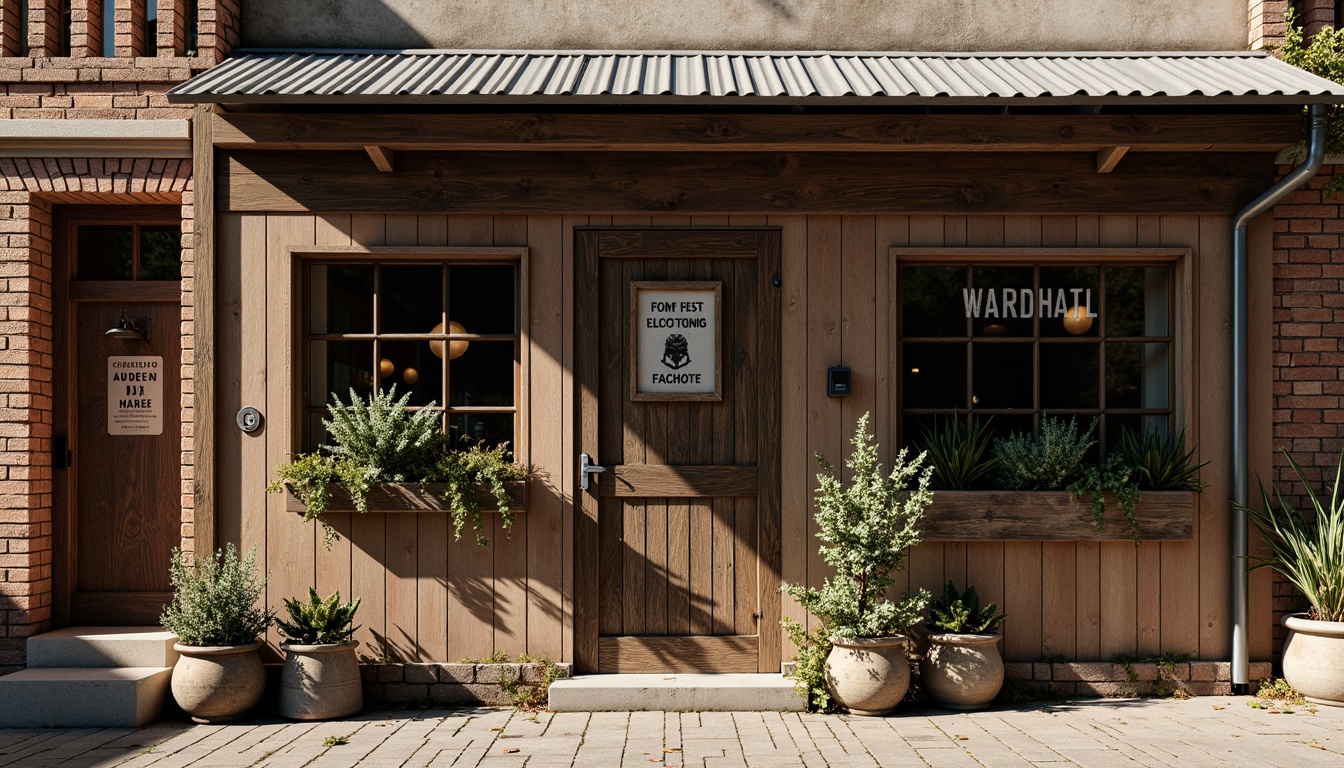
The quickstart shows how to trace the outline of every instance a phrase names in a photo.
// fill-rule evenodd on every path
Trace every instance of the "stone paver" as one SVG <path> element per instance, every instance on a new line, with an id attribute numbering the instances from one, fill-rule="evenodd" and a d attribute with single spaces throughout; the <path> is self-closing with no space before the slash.
<path id="1" fill-rule="evenodd" d="M 946 766 L 1132 768 L 1139 766 L 1191 767 L 1233 765 L 1293 768 L 1344 766 L 1344 709 L 1322 708 L 1314 713 L 1273 714 L 1248 707 L 1245 698 L 1207 697 L 1188 700 L 1088 700 L 1044 705 L 998 708 L 976 713 L 954 713 L 932 708 L 905 708 L 889 719 L 788 713 L 553 713 L 491 709 L 373 712 L 335 722 L 297 723 L 267 720 L 208 726 L 167 721 L 142 729 L 0 730 L 0 765 L 9 768 L 327 768 L 358 765 L 367 768 L 654 768 L 873 768 L 877 766 Z"/>

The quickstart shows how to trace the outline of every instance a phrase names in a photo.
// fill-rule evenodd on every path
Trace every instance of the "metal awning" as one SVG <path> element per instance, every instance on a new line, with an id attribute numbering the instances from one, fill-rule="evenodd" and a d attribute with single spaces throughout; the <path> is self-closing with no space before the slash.
<path id="1" fill-rule="evenodd" d="M 973 53 L 807 52 L 349 50 L 242 50 L 218 65 L 167 92 L 173 103 L 412 104 L 554 104 L 815 103 L 865 105 L 889 103 L 936 105 L 1032 104 L 1295 104 L 1344 102 L 1344 87 L 1257 52 L 977 52 Z"/>

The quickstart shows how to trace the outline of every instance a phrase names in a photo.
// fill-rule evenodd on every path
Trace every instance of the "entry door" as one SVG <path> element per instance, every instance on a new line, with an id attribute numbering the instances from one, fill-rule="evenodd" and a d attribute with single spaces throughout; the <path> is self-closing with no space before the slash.
<path id="1" fill-rule="evenodd" d="M 181 337 L 180 278 L 180 226 L 143 224 L 121 212 L 95 212 L 68 220 L 63 242 L 70 257 L 60 269 L 71 277 L 64 280 L 57 321 L 56 412 L 55 432 L 59 438 L 55 460 L 57 623 L 71 625 L 155 625 L 171 594 L 169 555 L 181 538 Z M 114 338 L 106 331 L 121 326 L 123 316 L 148 338 Z"/>
<path id="2" fill-rule="evenodd" d="M 576 269 L 579 450 L 607 471 L 593 475 L 576 520 L 576 661 L 584 672 L 779 672 L 780 590 L 779 427 L 780 350 L 779 233 L 771 230 L 579 230 L 577 232 Z M 699 302 L 717 291 L 717 309 L 694 305 L 688 314 L 676 299 L 657 306 L 669 310 L 651 321 L 640 292 L 669 288 Z M 686 338 L 712 321 L 716 335 L 717 393 L 705 393 L 709 368 L 701 340 L 687 346 Z M 637 363 L 641 329 L 657 327 L 643 343 L 657 346 Z M 643 391 L 654 370 L 662 373 L 653 389 L 697 390 L 691 393 Z"/>

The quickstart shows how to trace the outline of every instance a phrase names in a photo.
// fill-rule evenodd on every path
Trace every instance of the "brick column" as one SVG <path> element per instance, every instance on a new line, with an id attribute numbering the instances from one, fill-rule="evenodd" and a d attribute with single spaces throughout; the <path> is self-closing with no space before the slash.
<path id="1" fill-rule="evenodd" d="M 58 0 L 29 0 L 28 36 L 30 55 L 40 57 L 54 57 L 62 54 L 61 50 L 64 39 L 62 3 Z"/>
<path id="2" fill-rule="evenodd" d="M 23 664 L 26 638 L 50 628 L 52 592 L 52 471 L 50 463 L 52 424 L 52 348 L 51 205 L 29 195 L 10 161 L 0 161 L 0 310 L 0 574 L 0 672 L 12 671 Z"/>
<path id="3" fill-rule="evenodd" d="M 70 56 L 75 57 L 101 57 L 103 53 L 103 20 L 102 15 L 103 3 L 99 0 L 72 0 L 71 20 L 71 47 Z"/>
<path id="4" fill-rule="evenodd" d="M 26 33 L 27 21 L 19 18 L 21 9 L 21 0 L 0 0 L 0 56 L 12 57 L 19 56 L 25 47 L 22 43 L 26 43 Z"/>
<path id="5" fill-rule="evenodd" d="M 137 0 L 115 0 L 115 52 L 117 57 L 122 58 L 143 56 L 145 52 L 146 16 L 144 3 Z"/>
<path id="6" fill-rule="evenodd" d="M 240 43 L 240 0 L 200 0 L 199 11 L 199 54 L 204 57 L 210 57 L 211 61 L 218 62 L 227 56 Z"/>
<path id="7" fill-rule="evenodd" d="M 184 56 L 187 48 L 187 0 L 158 0 L 157 40 L 158 56 L 163 57 Z"/>
<path id="8" fill-rule="evenodd" d="M 1248 10 L 1249 44 L 1250 49 L 1263 49 L 1281 45 L 1284 39 L 1285 29 L 1285 14 L 1290 4 L 1288 0 L 1249 0 Z"/>
<path id="9" fill-rule="evenodd" d="M 1335 25 L 1333 0 L 1304 0 L 1297 4 L 1299 13 L 1297 21 L 1309 38 L 1325 27 Z"/>

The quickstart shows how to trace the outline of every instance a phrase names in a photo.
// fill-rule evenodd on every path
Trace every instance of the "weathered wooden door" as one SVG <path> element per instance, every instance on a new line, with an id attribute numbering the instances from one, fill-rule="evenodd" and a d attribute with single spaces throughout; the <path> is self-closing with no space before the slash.
<path id="1" fill-rule="evenodd" d="M 583 672 L 778 672 L 780 652 L 780 540 L 779 425 L 780 351 L 779 234 L 774 230 L 602 229 L 576 233 L 576 270 L 579 452 L 605 468 L 581 494 L 581 514 L 576 516 L 576 661 Z M 719 293 L 717 316 L 718 398 L 638 395 L 636 292 L 674 285 L 713 286 Z M 669 338 L 669 372 L 680 365 Z"/>

